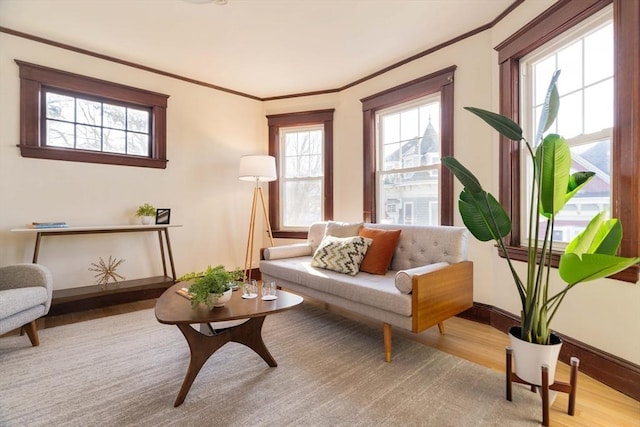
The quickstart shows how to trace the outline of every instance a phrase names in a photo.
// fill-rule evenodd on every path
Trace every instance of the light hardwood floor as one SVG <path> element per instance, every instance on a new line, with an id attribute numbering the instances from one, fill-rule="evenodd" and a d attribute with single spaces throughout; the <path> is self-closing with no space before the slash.
<path id="1" fill-rule="evenodd" d="M 550 426 L 573 426 L 640 427 L 640 402 L 614 390 L 580 372 L 578 379 L 578 390 L 575 416 L 567 415 L 567 395 L 559 392 L 550 412 Z M 504 372 L 505 356 L 505 348 L 509 343 L 507 335 L 490 326 L 455 317 L 445 322 L 445 335 L 440 335 L 436 326 L 420 334 L 414 334 L 395 328 L 394 336 L 400 335 L 500 372 Z M 154 307 L 156 300 L 146 300 L 127 304 L 45 318 L 38 321 L 38 328 L 41 329 Z M 380 327 L 381 338 L 380 343 L 380 357 L 383 358 L 382 327 L 369 320 L 325 305 L 330 310 L 369 324 L 374 327 Z M 557 368 L 556 378 L 561 381 L 569 381 L 569 367 L 561 362 Z M 308 303 L 317 303 L 308 299 Z"/>

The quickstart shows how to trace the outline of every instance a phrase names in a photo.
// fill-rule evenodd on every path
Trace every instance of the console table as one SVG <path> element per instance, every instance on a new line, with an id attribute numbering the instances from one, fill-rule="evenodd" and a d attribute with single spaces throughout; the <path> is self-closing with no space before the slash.
<path id="1" fill-rule="evenodd" d="M 66 289 L 54 290 L 51 309 L 48 315 L 54 315 L 127 302 L 143 299 L 154 298 L 160 295 L 166 288 L 175 283 L 176 275 L 168 229 L 172 227 L 181 227 L 181 225 L 165 224 L 155 224 L 153 225 L 125 225 L 103 226 L 84 226 L 57 228 L 20 228 L 10 230 L 14 232 L 35 234 L 35 243 L 32 262 L 37 263 L 40 250 L 41 238 L 48 236 L 55 236 L 114 233 L 149 232 L 157 232 L 163 269 L 163 276 L 151 277 L 110 283 L 104 288 L 99 285 L 95 285 Z M 168 257 L 172 275 L 168 276 L 166 254 Z"/>

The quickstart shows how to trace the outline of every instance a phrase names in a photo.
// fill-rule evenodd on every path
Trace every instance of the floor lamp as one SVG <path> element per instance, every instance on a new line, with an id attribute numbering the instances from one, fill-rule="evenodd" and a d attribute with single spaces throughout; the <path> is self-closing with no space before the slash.
<path id="1" fill-rule="evenodd" d="M 248 280 L 251 280 L 255 226 L 259 198 L 266 223 L 271 246 L 274 246 L 272 232 L 262 189 L 260 183 L 274 181 L 277 179 L 275 159 L 273 156 L 263 155 L 248 155 L 241 157 L 239 169 L 239 179 L 242 180 L 255 182 L 251 212 L 249 229 L 244 266 L 246 275 L 248 270 Z"/>

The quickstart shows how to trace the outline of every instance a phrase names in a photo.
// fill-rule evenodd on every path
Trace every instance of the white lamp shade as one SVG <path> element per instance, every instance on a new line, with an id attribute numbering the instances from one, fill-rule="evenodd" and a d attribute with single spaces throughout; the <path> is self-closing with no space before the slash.
<path id="1" fill-rule="evenodd" d="M 275 157 L 266 155 L 248 155 L 240 157 L 239 176 L 239 180 L 266 182 L 275 181 L 277 178 Z"/>

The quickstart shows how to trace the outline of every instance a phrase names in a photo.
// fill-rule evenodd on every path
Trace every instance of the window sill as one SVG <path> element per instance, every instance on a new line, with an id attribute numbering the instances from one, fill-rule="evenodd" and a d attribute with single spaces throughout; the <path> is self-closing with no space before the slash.
<path id="1" fill-rule="evenodd" d="M 640 268 L 636 265 L 627 269 L 608 277 L 609 279 L 613 279 L 632 283 L 636 283 L 639 279 Z M 525 247 L 520 247 L 508 246 L 507 251 L 511 260 L 518 261 L 527 262 L 528 258 L 528 249 Z M 559 252 L 553 252 L 551 262 L 552 267 L 557 268 L 558 266 L 561 253 Z M 500 257 L 505 258 L 504 253 L 498 248 L 498 253 Z"/>
<path id="2" fill-rule="evenodd" d="M 302 239 L 306 240 L 308 236 L 308 232 L 306 231 L 292 231 L 276 230 L 272 230 L 272 236 L 275 238 L 298 239 Z"/>
<path id="3" fill-rule="evenodd" d="M 82 162 L 128 166 L 132 166 L 156 168 L 166 169 L 167 159 L 155 159 L 144 157 L 138 157 L 99 152 L 92 152 L 61 148 L 43 147 L 36 147 L 24 145 L 20 145 L 20 148 L 22 157 Z"/>

